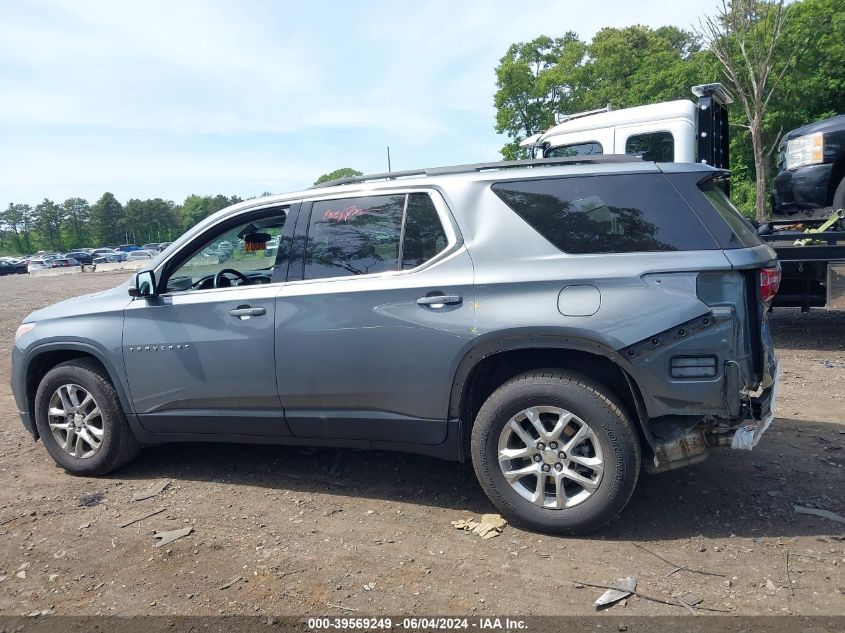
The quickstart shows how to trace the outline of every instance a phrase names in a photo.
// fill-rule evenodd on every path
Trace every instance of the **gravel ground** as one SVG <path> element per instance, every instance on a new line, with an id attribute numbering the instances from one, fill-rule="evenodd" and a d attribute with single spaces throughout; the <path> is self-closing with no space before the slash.
<path id="1" fill-rule="evenodd" d="M 292 447 L 192 444 L 151 447 L 122 471 L 101 479 L 74 478 L 61 471 L 21 428 L 8 384 L 8 352 L 17 323 L 32 310 L 64 298 L 113 286 L 125 279 L 125 271 L 32 279 L 26 276 L 0 277 L 0 502 L 0 614 L 17 615 L 46 611 L 61 614 L 262 614 L 266 615 L 495 614 L 591 614 L 599 591 L 570 581 L 604 585 L 626 575 L 637 577 L 642 593 L 669 599 L 692 592 L 704 599 L 701 605 L 743 615 L 803 614 L 845 615 L 845 525 L 828 519 L 794 513 L 793 505 L 820 507 L 845 516 L 845 313 L 778 311 L 772 315 L 773 330 L 784 368 L 779 417 L 753 453 L 716 450 L 704 464 L 658 476 L 643 475 L 628 508 L 602 532 L 587 538 L 556 538 L 506 527 L 500 537 L 486 540 L 452 529 L 449 522 L 494 511 L 475 481 L 471 467 L 418 456 L 365 451 L 307 450 Z M 682 609 L 634 598 L 606 612 L 613 615 L 686 614 Z M 154 548 L 153 532 L 192 527 L 192 534 L 164 547 Z M 130 503 L 133 493 L 163 482 L 171 483 L 155 498 Z M 162 512 L 124 529 L 121 523 L 161 508 Z"/>

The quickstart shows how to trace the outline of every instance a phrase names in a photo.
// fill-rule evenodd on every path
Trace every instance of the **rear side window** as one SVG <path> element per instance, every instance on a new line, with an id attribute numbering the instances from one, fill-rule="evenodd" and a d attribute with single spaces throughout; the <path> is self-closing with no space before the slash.
<path id="1" fill-rule="evenodd" d="M 422 193 L 414 193 L 409 196 L 404 232 L 402 269 L 412 269 L 430 260 L 447 246 L 448 239 L 433 202 L 429 195 Z"/>
<path id="2" fill-rule="evenodd" d="M 753 247 L 758 246 L 764 243 L 750 222 L 735 206 L 719 185 L 715 179 L 710 178 L 699 185 L 700 190 L 730 228 L 734 232 L 731 240 L 736 246 Z"/>
<path id="3" fill-rule="evenodd" d="M 548 241 L 564 252 L 576 254 L 718 249 L 718 245 L 680 194 L 661 174 L 640 174 L 612 175 L 539 179 L 495 183 L 492 189 L 503 201 Z"/>
<path id="4" fill-rule="evenodd" d="M 629 155 L 640 156 L 644 161 L 665 162 L 674 162 L 674 140 L 671 132 L 664 131 L 632 135 L 626 140 L 625 149 L 625 153 Z"/>
<path id="5" fill-rule="evenodd" d="M 305 251 L 305 279 L 318 279 L 413 269 L 427 262 L 448 247 L 448 236 L 432 199 L 425 192 L 393 195 L 371 196 L 314 202 L 311 211 Z"/>
<path id="6" fill-rule="evenodd" d="M 305 262 L 305 279 L 311 279 L 379 273 L 398 270 L 400 238 L 406 195 L 390 195 L 386 196 L 373 196 L 314 202 L 311 213 Z"/>
<path id="7" fill-rule="evenodd" d="M 599 142 L 591 141 L 592 142 L 580 143 L 556 147 L 549 149 L 546 153 L 546 158 L 584 156 L 595 155 L 603 155 L 603 147 Z"/>

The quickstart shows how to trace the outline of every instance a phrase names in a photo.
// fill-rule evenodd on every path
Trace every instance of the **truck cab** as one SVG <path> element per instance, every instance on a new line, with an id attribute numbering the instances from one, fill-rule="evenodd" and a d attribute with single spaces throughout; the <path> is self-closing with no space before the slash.
<path id="1" fill-rule="evenodd" d="M 700 162 L 719 168 L 728 168 L 728 153 L 727 106 L 733 100 L 720 84 L 707 84 L 692 88 L 699 101 L 679 100 L 615 110 L 610 107 L 571 115 L 559 115 L 555 126 L 545 132 L 531 136 L 520 144 L 529 150 L 533 158 L 544 158 L 591 156 L 605 154 L 625 154 L 639 157 L 646 161 L 691 163 Z"/>

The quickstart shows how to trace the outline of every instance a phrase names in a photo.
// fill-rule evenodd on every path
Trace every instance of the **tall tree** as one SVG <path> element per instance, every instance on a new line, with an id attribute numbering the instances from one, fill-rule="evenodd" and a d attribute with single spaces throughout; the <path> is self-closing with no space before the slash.
<path id="1" fill-rule="evenodd" d="M 122 243 L 125 238 L 125 234 L 122 230 L 123 226 L 123 207 L 111 192 L 106 192 L 91 209 L 91 227 L 93 235 L 98 245 L 108 245 L 115 246 Z"/>
<path id="2" fill-rule="evenodd" d="M 179 212 L 181 216 L 183 229 L 188 229 L 206 217 L 231 205 L 243 201 L 237 196 L 227 197 L 223 195 L 209 196 L 190 195 L 184 202 Z"/>
<path id="3" fill-rule="evenodd" d="M 31 206 L 26 204 L 18 204 L 10 203 L 8 207 L 2 212 L 0 212 L 0 224 L 4 225 L 11 235 L 12 248 L 19 254 L 30 254 L 34 249 L 33 239 L 34 217 L 34 212 Z"/>
<path id="4" fill-rule="evenodd" d="M 525 157 L 525 153 L 519 146 L 520 141 L 537 132 L 547 130 L 553 123 L 556 112 L 571 112 L 581 107 L 583 95 L 588 88 L 583 64 L 586 54 L 586 44 L 573 32 L 568 32 L 561 38 L 541 36 L 529 42 L 512 44 L 496 68 L 497 88 L 494 98 L 497 113 L 495 129 L 499 133 L 505 133 L 511 140 L 502 150 L 503 158 L 510 160 Z"/>
<path id="5" fill-rule="evenodd" d="M 585 71 L 587 82 L 582 105 L 584 109 L 599 108 L 609 104 L 616 109 L 670 100 L 690 98 L 690 86 L 704 82 L 700 76 L 707 73 L 706 67 L 713 62 L 708 53 L 702 52 L 700 41 L 694 33 L 672 26 L 666 26 L 655 29 L 640 24 L 623 28 L 604 28 L 599 31 L 588 45 Z"/>
<path id="6" fill-rule="evenodd" d="M 91 208 L 86 199 L 80 198 L 69 198 L 62 203 L 62 207 L 64 218 L 64 242 L 71 248 L 80 248 L 89 245 L 90 236 L 89 225 L 91 212 Z"/>
<path id="7" fill-rule="evenodd" d="M 42 247 L 47 250 L 56 251 L 62 250 L 63 246 L 61 235 L 61 230 L 64 219 L 64 212 L 61 206 L 50 200 L 45 198 L 40 204 L 35 207 L 35 219 L 40 237 Z"/>
<path id="8" fill-rule="evenodd" d="M 796 49 L 784 52 L 781 47 L 785 24 L 789 23 L 791 8 L 782 0 L 722 0 L 714 16 L 705 17 L 700 24 L 700 35 L 720 62 L 726 81 L 741 105 L 751 142 L 755 174 L 755 212 L 758 220 L 766 220 L 767 178 L 772 152 L 777 148 L 778 137 L 767 142 L 764 136 L 764 122 L 771 100 L 794 58 Z"/>
<path id="9" fill-rule="evenodd" d="M 326 182 L 340 178 L 358 176 L 362 175 L 362 172 L 349 167 L 343 167 L 322 175 L 314 182 L 314 185 L 318 185 Z M 262 195 L 270 195 L 266 193 Z"/>

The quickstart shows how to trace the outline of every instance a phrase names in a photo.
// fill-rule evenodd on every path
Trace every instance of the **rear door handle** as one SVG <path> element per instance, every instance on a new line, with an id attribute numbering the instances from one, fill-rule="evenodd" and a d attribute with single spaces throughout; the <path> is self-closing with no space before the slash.
<path id="1" fill-rule="evenodd" d="M 229 315 L 245 320 L 254 316 L 261 316 L 266 314 L 266 309 L 262 307 L 238 306 L 238 307 L 229 311 Z"/>
<path id="2" fill-rule="evenodd" d="M 439 308 L 448 305 L 453 305 L 462 303 L 462 297 L 459 295 L 430 295 L 417 299 L 416 303 L 421 306 L 435 308 Z"/>

